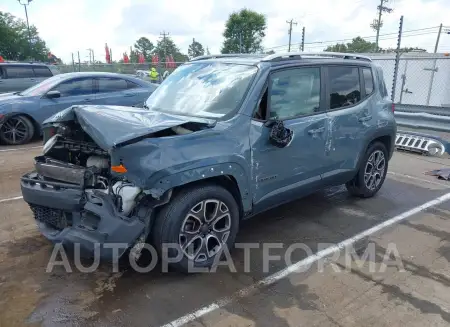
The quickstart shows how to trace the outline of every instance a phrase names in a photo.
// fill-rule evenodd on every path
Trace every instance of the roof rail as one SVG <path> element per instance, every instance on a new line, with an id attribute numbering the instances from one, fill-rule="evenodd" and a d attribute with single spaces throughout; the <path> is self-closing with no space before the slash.
<path id="1" fill-rule="evenodd" d="M 327 58 L 333 58 L 352 59 L 368 61 L 372 61 L 373 60 L 369 57 L 352 53 L 327 52 L 288 52 L 286 53 L 277 53 L 264 57 L 263 61 L 274 61 L 294 59 L 300 59 L 304 58 L 304 59 L 315 56 Z"/>
<path id="2" fill-rule="evenodd" d="M 264 55 L 262 54 L 213 54 L 209 55 L 205 55 L 192 58 L 190 61 L 204 60 L 207 59 L 228 58 L 264 58 Z"/>

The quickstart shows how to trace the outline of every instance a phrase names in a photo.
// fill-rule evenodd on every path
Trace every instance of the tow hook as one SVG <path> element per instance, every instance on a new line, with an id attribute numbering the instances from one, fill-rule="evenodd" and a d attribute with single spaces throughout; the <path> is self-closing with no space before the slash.
<path id="1" fill-rule="evenodd" d="M 136 263 L 138 261 L 142 253 L 142 250 L 145 246 L 145 239 L 146 241 L 145 233 L 143 233 L 137 240 L 133 247 L 132 247 L 130 251 L 130 255 Z"/>

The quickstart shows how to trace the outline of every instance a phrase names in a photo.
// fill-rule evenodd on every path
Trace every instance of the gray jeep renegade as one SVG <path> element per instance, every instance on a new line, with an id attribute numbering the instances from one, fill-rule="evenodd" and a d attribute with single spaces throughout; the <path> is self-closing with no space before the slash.
<path id="1" fill-rule="evenodd" d="M 211 267 L 224 248 L 233 246 L 241 220 L 329 186 L 344 184 L 352 195 L 365 198 L 374 196 L 383 184 L 394 148 L 396 129 L 392 103 L 389 99 L 381 70 L 368 58 L 357 54 L 325 53 L 291 53 L 268 55 L 217 55 L 198 57 L 176 69 L 147 100 L 145 109 L 109 106 L 71 106 L 44 122 L 44 153 L 35 159 L 35 170 L 21 177 L 21 187 L 24 200 L 29 203 L 41 232 L 50 240 L 68 246 L 78 245 L 89 255 L 99 245 L 102 259 L 112 258 L 114 245 L 122 244 L 117 254 L 130 253 L 137 260 L 146 241 L 152 244 L 161 255 L 166 244 L 171 244 L 166 253 L 180 258 L 173 266 L 186 272 L 191 265 L 198 267 Z"/>

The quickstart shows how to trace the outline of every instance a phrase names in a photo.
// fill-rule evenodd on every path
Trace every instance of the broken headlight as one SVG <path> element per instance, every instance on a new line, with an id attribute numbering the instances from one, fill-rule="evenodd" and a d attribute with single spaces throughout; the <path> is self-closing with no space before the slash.
<path id="1" fill-rule="evenodd" d="M 56 143 L 58 140 L 59 135 L 57 134 L 53 136 L 44 144 L 43 149 L 43 154 L 45 155 L 49 150 L 53 148 L 53 147 Z"/>

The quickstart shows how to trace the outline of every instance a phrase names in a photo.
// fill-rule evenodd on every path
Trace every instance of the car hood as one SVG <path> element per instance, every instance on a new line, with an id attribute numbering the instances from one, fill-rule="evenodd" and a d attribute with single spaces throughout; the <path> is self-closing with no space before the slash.
<path id="1" fill-rule="evenodd" d="M 9 105 L 13 104 L 26 103 L 32 101 L 32 97 L 29 97 L 21 96 L 17 94 L 19 92 L 13 92 L 9 93 L 4 93 L 0 94 L 0 107 L 4 105 Z"/>
<path id="2" fill-rule="evenodd" d="M 43 126 L 44 128 L 55 123 L 61 123 L 76 120 L 86 133 L 102 148 L 107 151 L 116 148 L 138 142 L 144 138 L 151 137 L 153 133 L 188 123 L 195 123 L 203 125 L 206 127 L 213 126 L 216 122 L 215 120 L 193 117 L 176 115 L 136 108 L 117 106 L 92 105 L 90 106 L 72 106 L 56 114 L 44 121 Z"/>

